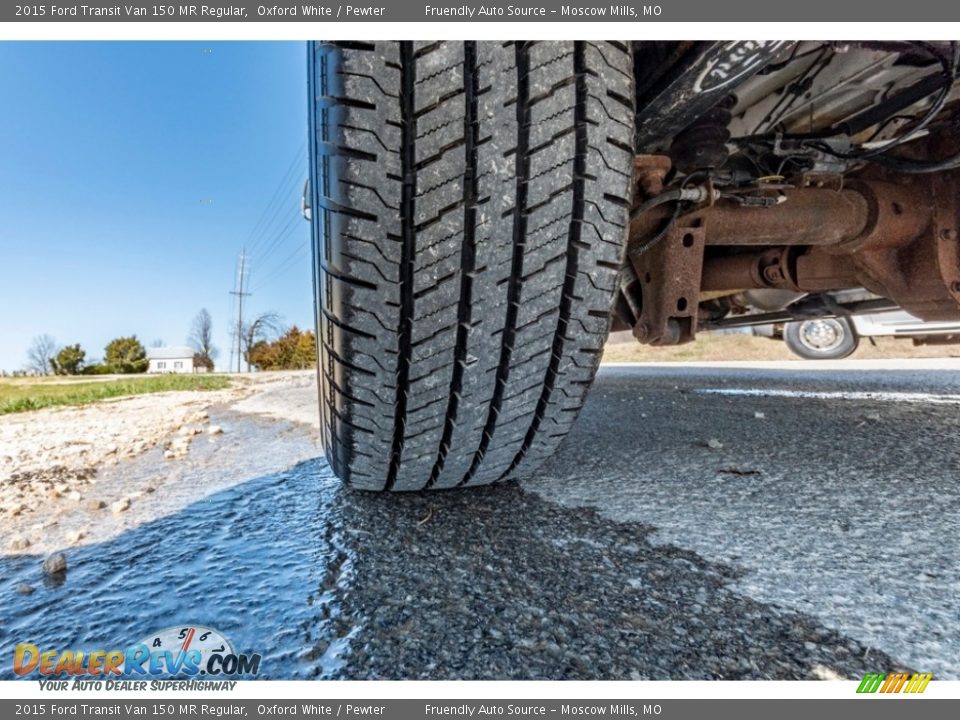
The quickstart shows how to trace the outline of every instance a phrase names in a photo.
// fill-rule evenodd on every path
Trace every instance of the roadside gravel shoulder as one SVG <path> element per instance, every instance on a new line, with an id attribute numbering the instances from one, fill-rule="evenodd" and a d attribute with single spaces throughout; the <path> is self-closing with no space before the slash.
<path id="1" fill-rule="evenodd" d="M 73 508 L 103 506 L 117 513 L 125 512 L 130 503 L 119 497 L 105 503 L 95 486 L 101 473 L 159 448 L 161 460 L 174 463 L 186 457 L 194 440 L 203 435 L 215 436 L 223 431 L 210 417 L 210 410 L 235 409 L 241 413 L 264 415 L 272 419 L 316 424 L 315 393 L 308 387 L 315 382 L 315 373 L 309 372 L 236 376 L 229 390 L 158 393 L 103 401 L 77 407 L 53 408 L 0 416 L 0 552 L 28 552 L 37 533 Z M 131 492 L 143 492 L 143 488 L 131 488 Z"/>

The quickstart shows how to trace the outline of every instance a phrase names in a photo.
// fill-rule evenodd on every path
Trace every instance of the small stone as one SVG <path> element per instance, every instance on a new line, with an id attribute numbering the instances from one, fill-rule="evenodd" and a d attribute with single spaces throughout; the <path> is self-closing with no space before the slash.
<path id="1" fill-rule="evenodd" d="M 60 498 L 62 494 L 58 490 L 54 489 L 47 490 L 47 495 L 48 499 L 54 500 Z"/>
<path id="2" fill-rule="evenodd" d="M 86 536 L 86 531 L 79 529 L 69 532 L 66 537 L 68 544 L 75 544 L 77 543 Z"/>
<path id="3" fill-rule="evenodd" d="M 155 492 L 155 488 L 152 486 L 145 486 L 142 491 L 142 492 L 146 494 L 150 494 Z"/>
<path id="4" fill-rule="evenodd" d="M 224 433 L 223 428 L 219 426 L 215 425 L 211 425 L 207 431 L 210 435 L 219 435 Z"/>
<path id="5" fill-rule="evenodd" d="M 835 681 L 848 679 L 832 669 L 823 665 L 817 664 L 812 668 L 812 673 L 818 680 Z"/>
<path id="6" fill-rule="evenodd" d="M 84 508 L 89 511 L 97 511 L 103 509 L 106 505 L 105 501 L 98 499 L 89 499 L 84 504 Z"/>
<path id="7" fill-rule="evenodd" d="M 34 587 L 26 583 L 18 583 L 15 589 L 16 593 L 20 595 L 29 595 L 36 591 Z"/>
<path id="8" fill-rule="evenodd" d="M 67 569 L 67 561 L 66 556 L 62 553 L 54 553 L 46 558 L 42 567 L 44 573 L 48 575 L 54 575 L 65 572 Z"/>
<path id="9" fill-rule="evenodd" d="M 866 415 L 866 419 L 872 421 L 880 421 L 882 416 L 878 413 L 873 413 L 871 414 Z"/>
<path id="10" fill-rule="evenodd" d="M 177 453 L 172 450 L 166 450 L 164 453 L 164 458 L 168 460 L 171 460 L 176 458 L 177 457 Z"/>
<path id="11" fill-rule="evenodd" d="M 765 413 L 757 411 L 758 412 L 754 412 L 754 418 L 757 419 L 765 419 Z"/>
<path id="12" fill-rule="evenodd" d="M 54 488 L 56 491 L 62 494 L 67 492 L 69 488 L 67 484 L 63 483 L 59 483 L 54 486 Z"/>
<path id="13" fill-rule="evenodd" d="M 18 535 L 12 538 L 9 545 L 12 550 L 17 551 L 24 550 L 30 546 L 30 541 L 28 538 Z"/>
<path id="14" fill-rule="evenodd" d="M 711 449 L 717 450 L 723 448 L 723 444 L 716 438 L 712 438 L 707 441 L 707 446 Z"/>
<path id="15" fill-rule="evenodd" d="M 79 502 L 82 498 L 81 493 L 75 490 L 68 493 L 67 496 L 71 501 Z"/>
<path id="16" fill-rule="evenodd" d="M 111 504 L 111 511 L 115 514 L 119 514 L 129 509 L 130 505 L 130 501 L 129 498 L 123 498 L 118 500 Z"/>

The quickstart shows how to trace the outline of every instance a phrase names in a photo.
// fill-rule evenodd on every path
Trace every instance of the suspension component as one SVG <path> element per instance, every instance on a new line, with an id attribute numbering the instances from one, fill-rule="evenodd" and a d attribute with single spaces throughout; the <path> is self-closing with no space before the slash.
<path id="1" fill-rule="evenodd" d="M 669 154 L 676 168 L 686 174 L 699 170 L 720 168 L 725 164 L 729 156 L 727 144 L 730 138 L 728 126 L 732 118 L 731 109 L 736 101 L 728 95 L 724 100 L 675 136 L 669 150 Z"/>
<path id="2" fill-rule="evenodd" d="M 653 206 L 633 219 L 627 255 L 643 288 L 642 314 L 647 326 L 635 332 L 639 338 L 662 344 L 692 340 L 697 328 L 679 321 L 679 333 L 670 323 L 678 317 L 671 288 L 682 288 L 687 301 L 693 284 L 699 288 L 698 300 L 754 289 L 774 289 L 805 293 L 863 287 L 882 297 L 889 298 L 917 316 L 931 320 L 960 318 L 960 172 L 907 176 L 877 170 L 847 182 L 842 190 L 815 188 L 781 188 L 775 191 L 778 202 L 765 207 L 746 206 L 728 197 L 676 218 L 662 241 L 648 244 L 673 218 L 675 203 Z M 705 248 L 702 262 L 669 262 L 677 248 L 658 249 L 658 245 L 693 229 Z M 664 303 L 659 310 L 646 307 L 650 301 Z M 650 247 L 638 254 L 629 249 Z"/>

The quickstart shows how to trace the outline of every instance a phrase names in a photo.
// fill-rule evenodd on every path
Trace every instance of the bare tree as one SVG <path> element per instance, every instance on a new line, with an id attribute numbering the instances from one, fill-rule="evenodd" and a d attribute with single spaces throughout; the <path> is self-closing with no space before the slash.
<path id="1" fill-rule="evenodd" d="M 258 342 L 266 340 L 273 334 L 279 333 L 282 329 L 280 316 L 274 312 L 265 312 L 257 316 L 252 320 L 244 323 L 241 329 L 241 346 L 242 354 L 247 366 L 247 373 L 251 370 L 250 351 Z"/>
<path id="2" fill-rule="evenodd" d="M 53 369 L 51 362 L 55 357 L 58 349 L 57 344 L 53 337 L 47 334 L 45 334 L 34 337 L 27 353 L 27 369 L 32 371 L 40 375 L 46 375 L 51 373 Z"/>
<path id="3" fill-rule="evenodd" d="M 203 308 L 195 317 L 192 324 L 188 342 L 198 355 L 211 365 L 219 352 L 213 344 L 213 328 L 212 317 L 207 309 Z"/>

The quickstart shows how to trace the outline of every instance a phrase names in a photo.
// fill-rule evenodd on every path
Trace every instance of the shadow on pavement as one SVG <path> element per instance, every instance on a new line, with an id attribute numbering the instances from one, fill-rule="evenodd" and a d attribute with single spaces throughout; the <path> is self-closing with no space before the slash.
<path id="1" fill-rule="evenodd" d="M 231 640 L 238 651 L 263 654 L 260 678 L 588 679 L 673 678 L 808 678 L 834 672 L 846 678 L 895 668 L 891 660 L 795 614 L 780 612 L 727 590 L 732 571 L 681 550 L 648 544 L 649 528 L 601 519 L 593 510 L 562 508 L 510 484 L 479 490 L 418 495 L 385 496 L 343 491 L 321 458 L 280 473 L 247 481 L 105 542 L 66 550 L 69 566 L 63 584 L 44 584 L 38 555 L 0 559 L 0 625 L 3 629 L 0 675 L 11 678 L 13 645 L 28 641 L 47 649 L 120 649 L 161 628 L 191 623 L 213 626 Z M 28 596 L 15 591 L 20 582 L 36 587 Z"/>

